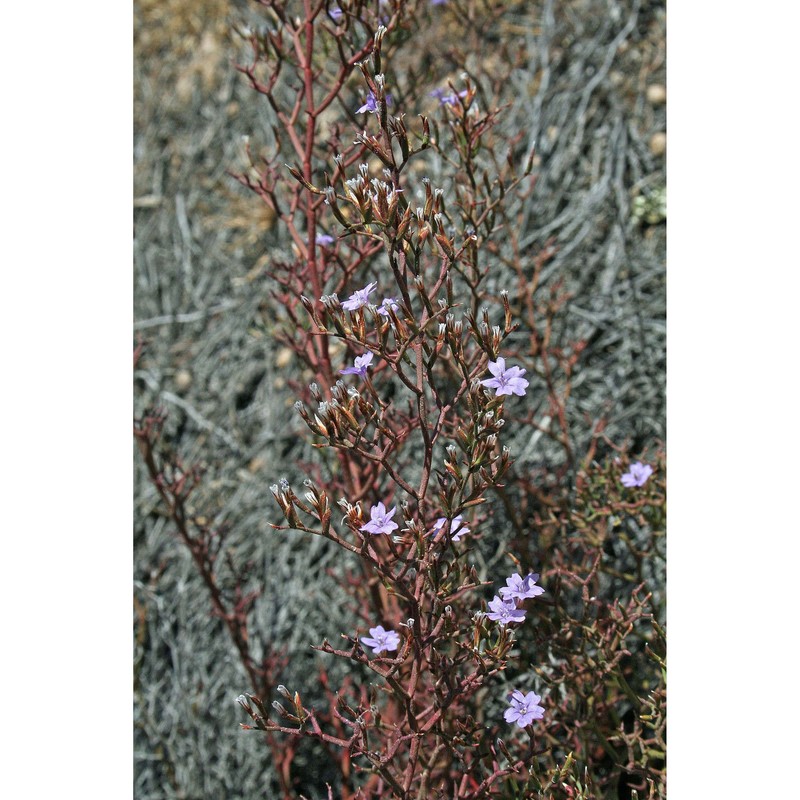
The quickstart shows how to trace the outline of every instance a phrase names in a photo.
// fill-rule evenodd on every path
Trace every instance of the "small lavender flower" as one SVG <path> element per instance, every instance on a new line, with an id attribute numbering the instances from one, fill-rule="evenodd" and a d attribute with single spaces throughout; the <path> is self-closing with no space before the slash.
<path id="1" fill-rule="evenodd" d="M 490 388 L 496 388 L 496 396 L 514 394 L 520 396 L 524 395 L 529 382 L 522 377 L 526 370 L 517 366 L 506 368 L 504 358 L 499 356 L 496 362 L 488 361 L 488 368 L 493 377 L 482 381 L 481 384 Z"/>
<path id="2" fill-rule="evenodd" d="M 370 365 L 373 358 L 373 352 L 368 352 L 360 356 L 357 356 L 354 360 L 354 366 L 339 370 L 340 374 L 357 374 L 362 378 L 366 378 L 367 370 Z"/>
<path id="3" fill-rule="evenodd" d="M 492 613 L 487 613 L 488 618 L 498 622 L 502 625 L 506 625 L 512 622 L 524 622 L 526 610 L 516 608 L 514 600 L 505 600 L 498 596 L 495 596 L 488 606 Z"/>
<path id="4" fill-rule="evenodd" d="M 458 101 L 458 98 L 464 98 L 467 94 L 467 89 L 457 93 L 451 92 L 443 88 L 438 88 L 430 92 L 430 96 L 437 98 L 441 105 L 456 105 Z"/>
<path id="5" fill-rule="evenodd" d="M 524 728 L 530 724 L 534 719 L 542 719 L 544 715 L 544 708 L 538 704 L 542 698 L 531 691 L 525 694 L 518 690 L 514 690 L 510 697 L 510 707 L 504 712 L 504 717 L 507 722 L 516 722 L 520 728 Z"/>
<path id="6" fill-rule="evenodd" d="M 320 234 L 316 236 L 315 241 L 317 244 L 325 246 L 333 244 L 336 238 L 328 234 Z"/>
<path id="7" fill-rule="evenodd" d="M 387 512 L 384 504 L 380 501 L 376 506 L 372 506 L 370 510 L 371 520 L 363 525 L 360 529 L 373 535 L 390 534 L 399 527 L 392 519 L 396 511 L 396 506 Z"/>
<path id="8" fill-rule="evenodd" d="M 354 311 L 368 304 L 369 302 L 369 294 L 375 291 L 377 284 L 372 282 L 362 289 L 358 290 L 349 297 L 346 301 L 342 303 L 342 309 L 349 311 Z"/>
<path id="9" fill-rule="evenodd" d="M 384 298 L 378 310 L 378 314 L 388 318 L 390 309 L 396 312 L 399 310 L 399 305 L 396 299 L 391 297 L 387 297 L 389 298 Z"/>
<path id="10" fill-rule="evenodd" d="M 452 541 L 457 543 L 462 535 L 470 533 L 468 527 L 464 524 L 462 515 L 458 515 L 452 519 L 451 525 Z M 436 536 L 443 528 L 447 520 L 446 516 L 437 519 L 433 526 L 431 535 Z"/>
<path id="11" fill-rule="evenodd" d="M 365 103 L 355 112 L 358 113 L 378 113 L 378 107 L 377 100 L 373 92 L 370 90 L 367 95 Z M 392 105 L 392 99 L 390 94 L 386 94 L 385 98 L 387 106 Z"/>
<path id="12" fill-rule="evenodd" d="M 394 651 L 398 649 L 401 640 L 400 636 L 396 631 L 386 630 L 380 625 L 369 629 L 370 637 L 361 637 L 361 642 L 373 649 L 374 654 L 378 654 L 384 651 Z"/>
<path id="13" fill-rule="evenodd" d="M 430 0 L 430 4 L 434 6 L 437 6 L 446 4 L 448 0 Z"/>
<path id="14" fill-rule="evenodd" d="M 629 472 L 622 475 L 621 480 L 622 484 L 627 487 L 638 487 L 643 485 L 653 473 L 653 469 L 650 465 L 637 462 L 630 466 Z"/>
<path id="15" fill-rule="evenodd" d="M 335 22 L 339 22 L 343 16 L 344 12 L 338 6 L 334 6 L 329 9 L 328 14 L 331 19 Z"/>
<path id="16" fill-rule="evenodd" d="M 523 600 L 541 595 L 546 591 L 543 588 L 535 585 L 540 575 L 532 572 L 524 577 L 516 573 L 506 579 L 507 586 L 503 587 L 499 590 L 501 595 L 506 601 L 515 600 Z"/>

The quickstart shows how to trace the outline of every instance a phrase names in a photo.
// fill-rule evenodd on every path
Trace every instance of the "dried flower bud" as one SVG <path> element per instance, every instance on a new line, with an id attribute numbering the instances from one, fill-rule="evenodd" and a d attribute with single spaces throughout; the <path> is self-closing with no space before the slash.
<path id="1" fill-rule="evenodd" d="M 433 210 L 433 195 L 430 184 L 430 179 L 424 177 L 422 180 L 425 187 L 426 197 L 424 208 L 424 217 L 429 218 Z"/>
<path id="2" fill-rule="evenodd" d="M 279 716 L 286 719 L 292 717 L 286 709 L 279 701 L 276 700 L 271 703 L 273 709 L 278 712 Z"/>
<path id="3" fill-rule="evenodd" d="M 276 687 L 276 691 L 280 694 L 286 699 L 291 701 L 292 697 L 286 686 L 281 684 Z"/>
<path id="4" fill-rule="evenodd" d="M 341 303 L 336 293 L 329 295 L 323 295 L 320 300 L 326 308 L 330 311 L 336 311 L 341 309 Z"/>

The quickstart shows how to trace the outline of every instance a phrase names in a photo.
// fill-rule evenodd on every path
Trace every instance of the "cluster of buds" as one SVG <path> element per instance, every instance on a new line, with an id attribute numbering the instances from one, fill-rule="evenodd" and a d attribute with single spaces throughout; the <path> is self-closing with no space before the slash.
<path id="1" fill-rule="evenodd" d="M 304 496 L 313 511 L 314 515 L 321 523 L 323 527 L 323 532 L 326 536 L 330 525 L 331 515 L 331 511 L 327 493 L 322 489 L 318 489 L 310 479 L 306 479 L 303 484 L 309 491 L 305 492 Z"/>
<path id="2" fill-rule="evenodd" d="M 311 300 L 305 296 L 301 296 L 300 300 L 317 327 L 323 333 L 327 333 L 331 327 L 340 336 L 344 338 L 353 338 L 365 345 L 367 341 L 366 323 L 363 312 L 360 308 L 354 313 L 346 314 L 342 303 L 335 292 L 329 295 L 322 295 L 319 299 L 323 307 L 323 317 L 319 316 Z M 381 328 L 379 319 L 376 323 Z"/>
<path id="3" fill-rule="evenodd" d="M 364 523 L 360 503 L 354 505 L 350 503 L 344 498 L 338 500 L 338 504 L 345 513 L 342 521 L 347 527 L 356 532 L 361 533 L 361 529 Z"/>
<path id="4" fill-rule="evenodd" d="M 277 692 L 292 705 L 292 711 L 288 710 L 282 703 L 276 700 L 271 705 L 281 718 L 285 720 L 301 726 L 309 719 L 310 713 L 304 707 L 299 692 L 290 693 L 284 685 L 277 685 Z M 237 702 L 253 720 L 257 729 L 264 731 L 272 731 L 281 728 L 269 719 L 269 713 L 260 698 L 250 693 L 245 693 L 237 696 Z M 253 726 L 241 725 L 243 729 L 250 730 Z"/>
<path id="5" fill-rule="evenodd" d="M 269 715 L 260 698 L 249 693 L 245 693 L 237 696 L 237 702 L 246 712 L 254 722 L 257 729 L 264 731 L 270 730 L 271 726 L 268 719 Z M 253 726 L 241 724 L 241 727 L 246 730 L 251 730 Z"/>
<path id="6" fill-rule="evenodd" d="M 463 340 L 463 336 L 464 328 L 462 319 L 456 320 L 454 314 L 448 313 L 445 318 L 445 335 L 448 346 L 456 359 L 460 362 L 464 361 Z"/>
<path id="7" fill-rule="evenodd" d="M 359 144 L 364 146 L 380 159 L 385 166 L 390 168 L 394 166 L 393 154 L 384 147 L 378 137 L 369 133 L 365 130 L 355 136 L 354 143 Z"/>
<path id="8" fill-rule="evenodd" d="M 472 619 L 474 625 L 472 643 L 473 652 L 480 655 L 483 662 L 491 665 L 500 672 L 505 668 L 507 660 L 515 643 L 515 635 L 513 627 L 509 625 L 494 625 L 485 611 L 477 611 Z M 496 635 L 496 641 L 492 641 Z"/>
<path id="9" fill-rule="evenodd" d="M 271 705 L 281 718 L 301 726 L 310 717 L 309 713 L 304 707 L 300 696 L 298 692 L 291 694 L 284 685 L 278 685 L 277 690 L 285 699 L 291 703 L 293 711 L 289 711 L 282 703 L 276 700 Z M 257 729 L 264 731 L 275 730 L 279 727 L 269 720 L 269 715 L 261 699 L 254 695 L 247 693 L 237 696 L 237 702 L 248 714 L 255 723 Z M 245 729 L 252 729 L 247 725 L 241 725 Z"/>
<path id="10" fill-rule="evenodd" d="M 277 700 L 272 703 L 272 706 L 275 710 L 282 718 L 297 724 L 301 724 L 307 720 L 309 716 L 309 712 L 304 708 L 299 692 L 295 691 L 292 695 L 284 685 L 278 685 L 276 688 L 277 692 L 286 700 L 291 703 L 293 711 L 288 710 Z"/>
<path id="11" fill-rule="evenodd" d="M 503 341 L 509 330 L 510 320 L 510 307 L 506 317 L 506 331 L 502 330 L 500 326 L 491 324 L 489 318 L 489 310 L 484 306 L 480 311 L 480 322 L 472 311 L 467 311 L 466 318 L 474 338 L 493 360 L 498 356 Z M 507 293 L 503 300 L 506 307 L 508 303 Z"/>
<path id="12" fill-rule="evenodd" d="M 472 419 L 455 429 L 454 439 L 464 456 L 460 457 L 457 447 L 451 443 L 445 450 L 444 468 L 445 474 L 439 474 L 439 496 L 442 506 L 448 513 L 457 508 L 462 509 L 484 502 L 483 491 L 489 486 L 497 484 L 506 472 L 511 462 L 509 449 L 505 446 L 499 447 L 498 435 L 505 422 L 501 415 L 503 402 L 502 396 L 487 399 L 486 393 L 479 380 L 471 382 L 467 402 Z"/>
<path id="13" fill-rule="evenodd" d="M 403 191 L 390 182 L 374 178 L 368 181 L 368 168 L 365 163 L 359 166 L 359 174 L 354 178 L 346 180 L 344 185 L 348 200 L 357 208 L 364 224 L 375 222 L 385 227 L 398 225 L 398 214 L 399 194 Z M 406 211 L 406 216 L 410 221 L 410 212 Z M 390 178 L 390 174 L 384 176 Z"/>
<path id="14" fill-rule="evenodd" d="M 292 527 L 303 528 L 296 510 L 295 505 L 299 502 L 286 479 L 282 478 L 278 484 L 274 484 L 270 486 L 270 490 L 278 503 L 286 519 Z"/>
<path id="15" fill-rule="evenodd" d="M 318 410 L 312 417 L 301 401 L 297 401 L 294 406 L 312 432 L 326 438 L 331 445 L 349 446 L 350 442 L 348 435 L 361 436 L 365 427 L 377 414 L 375 408 L 353 387 L 347 388 L 341 379 L 331 389 L 332 400 L 319 400 Z M 356 412 L 361 416 L 362 422 L 356 418 Z"/>

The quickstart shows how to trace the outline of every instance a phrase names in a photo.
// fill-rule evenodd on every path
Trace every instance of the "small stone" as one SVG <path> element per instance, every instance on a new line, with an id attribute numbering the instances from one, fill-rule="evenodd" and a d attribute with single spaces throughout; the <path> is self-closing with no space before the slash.
<path id="1" fill-rule="evenodd" d="M 193 381 L 192 375 L 187 369 L 182 369 L 177 371 L 174 377 L 175 387 L 178 393 L 182 394 L 188 391 L 191 386 Z"/>
<path id="2" fill-rule="evenodd" d="M 652 136 L 649 142 L 649 146 L 652 154 L 656 156 L 662 156 L 666 152 L 667 140 L 666 133 L 662 132 L 658 132 Z"/>
<path id="3" fill-rule="evenodd" d="M 249 463 L 247 469 L 250 474 L 255 474 L 261 471 L 266 465 L 266 460 L 260 456 L 255 456 Z"/>
<path id="4" fill-rule="evenodd" d="M 622 86 L 625 82 L 625 75 L 620 71 L 616 70 L 612 70 L 609 74 L 609 78 L 613 86 L 617 87 Z"/>
<path id="5" fill-rule="evenodd" d="M 291 361 L 293 356 L 293 353 L 291 349 L 285 347 L 280 349 L 277 355 L 276 360 L 276 366 L 281 369 L 287 367 Z"/>
<path id="6" fill-rule="evenodd" d="M 655 106 L 666 104 L 666 87 L 661 84 L 650 84 L 646 90 L 646 95 L 648 102 Z"/>

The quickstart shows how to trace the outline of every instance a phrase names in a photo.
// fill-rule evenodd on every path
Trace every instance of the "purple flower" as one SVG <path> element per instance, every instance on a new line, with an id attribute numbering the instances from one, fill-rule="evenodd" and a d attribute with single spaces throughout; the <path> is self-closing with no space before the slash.
<path id="1" fill-rule="evenodd" d="M 369 629 L 370 637 L 361 637 L 361 642 L 373 649 L 374 654 L 378 654 L 384 651 L 394 651 L 398 649 L 401 640 L 400 636 L 396 631 L 386 630 L 380 625 Z"/>
<path id="2" fill-rule="evenodd" d="M 517 366 L 506 368 L 504 358 L 499 356 L 496 362 L 488 361 L 488 370 L 494 377 L 481 381 L 481 384 L 490 388 L 496 388 L 496 396 L 514 394 L 520 396 L 524 395 L 529 382 L 522 377 L 526 370 Z"/>
<path id="3" fill-rule="evenodd" d="M 501 595 L 506 601 L 515 600 L 522 600 L 535 597 L 543 594 L 545 590 L 541 587 L 535 585 L 539 577 L 539 574 L 531 573 L 523 577 L 516 573 L 506 579 L 507 586 L 503 587 L 499 590 Z"/>
<path id="4" fill-rule="evenodd" d="M 349 297 L 346 301 L 342 303 L 342 309 L 349 311 L 354 311 L 368 304 L 369 302 L 369 294 L 375 291 L 377 284 L 372 282 L 362 289 L 358 290 Z"/>
<path id="5" fill-rule="evenodd" d="M 446 89 L 438 88 L 430 92 L 430 96 L 437 98 L 441 105 L 449 104 L 452 105 L 456 105 L 458 101 L 458 98 L 463 98 L 468 94 L 466 89 L 458 93 L 450 92 Z"/>
<path id="6" fill-rule="evenodd" d="M 531 691 L 525 694 L 518 690 L 514 690 L 510 697 L 510 707 L 504 712 L 504 717 L 507 722 L 516 722 L 520 728 L 524 728 L 536 719 L 542 719 L 544 714 L 544 708 L 538 704 L 542 698 Z"/>
<path id="7" fill-rule="evenodd" d="M 367 95 L 365 103 L 355 113 L 378 113 L 378 107 L 377 100 L 373 92 L 370 90 Z M 385 98 L 387 106 L 392 104 L 391 94 L 386 94 Z"/>
<path id="8" fill-rule="evenodd" d="M 498 622 L 502 625 L 506 625 L 512 622 L 520 622 L 524 621 L 526 610 L 516 608 L 514 600 L 505 600 L 498 596 L 495 596 L 488 606 L 492 613 L 487 613 L 488 618 Z"/>
<path id="9" fill-rule="evenodd" d="M 391 534 L 391 532 L 399 527 L 392 519 L 396 511 L 396 505 L 388 513 L 383 503 L 379 502 L 376 506 L 372 506 L 370 512 L 371 520 L 363 525 L 360 529 L 374 535 L 385 534 Z"/>
<path id="10" fill-rule="evenodd" d="M 399 308 L 399 305 L 395 298 L 384 298 L 378 310 L 378 314 L 388 318 L 390 309 L 397 312 Z"/>
<path id="11" fill-rule="evenodd" d="M 434 6 L 443 5 L 447 3 L 447 0 L 430 0 L 430 4 Z"/>
<path id="12" fill-rule="evenodd" d="M 368 367 L 369 367 L 373 358 L 373 352 L 368 352 L 355 358 L 353 367 L 348 367 L 339 371 L 342 374 L 356 374 L 363 378 L 366 377 Z"/>
<path id="13" fill-rule="evenodd" d="M 320 234 L 316 236 L 315 241 L 317 244 L 325 246 L 326 245 L 332 245 L 335 241 L 335 237 L 328 234 Z"/>
<path id="14" fill-rule="evenodd" d="M 650 465 L 637 462 L 630 466 L 629 472 L 622 475 L 621 480 L 622 484 L 627 487 L 638 487 L 643 485 L 653 473 L 653 469 Z"/>
<path id="15" fill-rule="evenodd" d="M 341 19 L 344 13 L 338 6 L 334 6 L 329 9 L 328 14 L 333 21 L 338 23 Z"/>
<path id="16" fill-rule="evenodd" d="M 450 528 L 453 542 L 458 542 L 462 535 L 470 533 L 470 531 L 464 523 L 462 515 L 457 515 L 452 521 Z M 447 521 L 447 517 L 441 517 L 436 520 L 431 531 L 431 535 L 435 536 L 440 533 Z"/>

